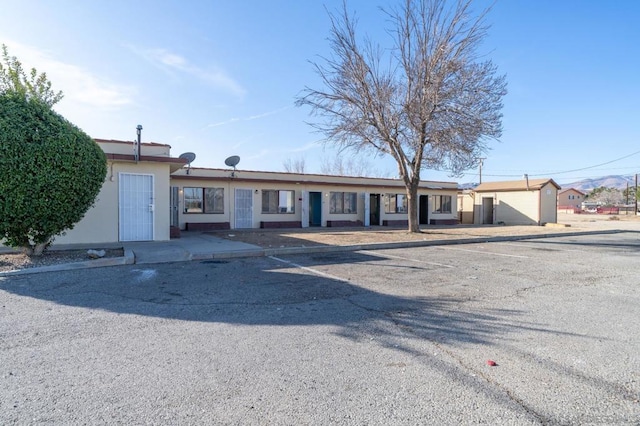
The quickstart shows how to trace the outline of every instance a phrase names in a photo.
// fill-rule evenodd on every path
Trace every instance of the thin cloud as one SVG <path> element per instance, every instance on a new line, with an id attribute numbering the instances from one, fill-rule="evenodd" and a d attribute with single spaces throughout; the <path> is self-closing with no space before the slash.
<path id="1" fill-rule="evenodd" d="M 210 128 L 213 127 L 217 127 L 229 124 L 243 120 L 240 118 L 233 118 L 228 120 L 220 122 L 207 125 L 206 127 Z"/>
<path id="2" fill-rule="evenodd" d="M 271 151 L 267 149 L 263 149 L 258 151 L 253 155 L 247 156 L 246 155 L 246 160 L 254 160 L 262 158 L 270 154 L 272 152 Z"/>
<path id="3" fill-rule="evenodd" d="M 298 148 L 296 148 L 286 151 L 293 153 L 304 152 L 321 147 L 322 146 L 318 143 L 321 141 L 315 141 L 306 144 Z"/>
<path id="4" fill-rule="evenodd" d="M 115 83 L 99 76 L 81 67 L 55 59 L 49 53 L 30 46 L 11 41 L 6 41 L 10 55 L 18 58 L 27 72 L 32 68 L 36 68 L 40 72 L 46 72 L 48 79 L 52 82 L 54 91 L 60 90 L 65 94 L 62 103 L 66 104 L 73 103 L 80 103 L 86 106 L 101 108 L 118 108 L 134 103 L 136 89 L 132 87 Z"/>
<path id="5" fill-rule="evenodd" d="M 247 156 L 247 158 L 252 160 L 261 158 L 278 153 L 281 154 L 295 153 L 304 152 L 320 147 L 317 142 L 311 142 L 301 147 L 292 149 L 281 149 L 277 150 L 269 149 L 262 149 L 258 151 L 254 154 L 250 156 Z"/>
<path id="6" fill-rule="evenodd" d="M 262 118 L 269 116 L 274 115 L 281 112 L 291 108 L 291 106 L 285 106 L 272 111 L 267 112 L 260 114 L 251 116 L 245 119 L 245 121 L 257 119 Z"/>
<path id="7" fill-rule="evenodd" d="M 206 128 L 218 127 L 236 122 L 243 121 L 250 121 L 263 118 L 280 113 L 281 112 L 291 108 L 291 106 L 285 106 L 271 111 L 250 116 L 242 118 L 235 117 L 227 120 L 207 125 Z"/>
<path id="8" fill-rule="evenodd" d="M 193 76 L 213 87 L 230 93 L 235 96 L 242 97 L 246 94 L 246 90 L 236 81 L 221 70 L 206 70 L 192 63 L 184 57 L 168 50 L 160 48 L 156 49 L 148 49 L 144 50 L 129 46 L 132 51 L 148 60 L 153 64 L 165 70 L 172 71 L 176 71 Z"/>

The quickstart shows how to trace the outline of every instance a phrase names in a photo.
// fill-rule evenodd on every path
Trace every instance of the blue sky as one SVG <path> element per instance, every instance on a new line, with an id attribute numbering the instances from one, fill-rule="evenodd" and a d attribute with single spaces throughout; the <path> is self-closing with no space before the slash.
<path id="1" fill-rule="evenodd" d="M 197 154 L 194 167 L 225 167 L 224 159 L 231 155 L 241 155 L 240 169 L 283 171 L 283 160 L 305 158 L 307 172 L 319 173 L 321 162 L 334 156 L 336 151 L 319 143 L 323 137 L 307 125 L 309 109 L 294 106 L 295 98 L 305 86 L 322 88 L 309 62 L 328 55 L 329 21 L 326 10 L 336 11 L 342 0 L 151 1 L 95 0 L 19 1 L 1 0 L 2 20 L 0 39 L 26 65 L 47 73 L 55 88 L 66 93 L 56 109 L 94 138 L 135 140 L 137 123 L 143 125 L 143 141 L 170 144 L 174 155 L 191 150 Z M 489 16 L 492 27 L 485 44 L 486 53 L 507 77 L 509 94 L 504 99 L 503 137 L 492 143 L 483 167 L 483 181 L 518 179 L 526 172 L 532 177 L 551 177 L 561 183 L 588 177 L 640 173 L 640 7 L 639 0 L 609 2 L 582 0 L 498 0 Z M 347 7 L 360 17 L 359 30 L 385 46 L 391 44 L 379 6 L 388 7 L 399 2 L 370 0 L 350 0 Z M 469 182 L 478 182 L 478 170 L 470 170 L 462 177 L 450 177 L 447 172 L 424 170 L 423 179 Z M 394 177 L 396 170 L 393 160 L 366 157 L 371 170 Z M 474 6 L 479 11 L 490 2 L 481 0 Z"/>

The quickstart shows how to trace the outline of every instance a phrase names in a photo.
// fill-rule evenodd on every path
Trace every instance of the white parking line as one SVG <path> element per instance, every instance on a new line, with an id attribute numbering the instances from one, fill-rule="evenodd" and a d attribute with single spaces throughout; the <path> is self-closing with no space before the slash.
<path id="1" fill-rule="evenodd" d="M 341 278 L 312 268 L 306 267 L 290 261 L 273 256 L 268 257 L 272 259 L 279 262 L 292 266 L 323 277 L 347 283 L 352 283 L 347 279 Z"/>
<path id="2" fill-rule="evenodd" d="M 490 255 L 508 257 L 519 258 L 528 259 L 529 257 L 530 256 L 516 255 L 506 254 L 490 252 L 475 250 L 456 248 L 450 247 L 439 247 L 440 249 L 447 250 L 451 250 L 469 252 Z"/>
<path id="3" fill-rule="evenodd" d="M 542 247 L 539 242 L 537 247 L 535 244 L 537 244 L 535 242 L 531 242 L 528 244 L 522 243 L 500 242 L 494 242 L 493 244 L 513 246 L 529 248 L 529 249 L 536 248 L 542 248 Z M 576 252 L 583 253 L 586 251 L 584 250 L 567 249 L 561 248 L 557 248 L 556 246 L 552 246 L 553 250 L 555 251 Z"/>
<path id="4" fill-rule="evenodd" d="M 389 258 L 409 261 L 413 262 L 448 268 L 455 268 L 455 266 L 433 262 L 424 261 L 420 260 L 414 259 L 398 256 L 387 254 L 382 254 L 377 252 L 367 251 L 359 251 L 362 253 L 368 254 L 373 256 Z"/>

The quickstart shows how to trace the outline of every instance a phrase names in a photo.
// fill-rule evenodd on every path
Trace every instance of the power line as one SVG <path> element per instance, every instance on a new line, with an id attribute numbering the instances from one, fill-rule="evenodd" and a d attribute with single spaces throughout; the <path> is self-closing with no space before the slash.
<path id="1" fill-rule="evenodd" d="M 626 155 L 622 157 L 592 166 L 576 169 L 571 170 L 552 173 L 550 174 L 560 174 L 569 173 L 586 170 L 591 169 L 616 162 L 633 156 L 639 154 L 640 154 L 640 151 L 636 151 L 636 152 Z M 540 175 L 533 175 L 536 176 L 542 176 Z"/>
<path id="2" fill-rule="evenodd" d="M 552 172 L 528 174 L 530 177 L 535 176 L 550 176 L 569 173 L 593 169 L 619 161 L 640 154 L 640 150 L 613 160 L 598 164 L 582 168 L 575 169 L 569 170 Z M 521 177 L 523 173 L 517 174 L 489 174 L 483 173 L 484 176 L 493 177 Z M 466 173 L 463 175 L 467 176 L 476 175 L 476 173 Z M 633 169 L 632 167 L 628 167 L 625 169 Z"/>

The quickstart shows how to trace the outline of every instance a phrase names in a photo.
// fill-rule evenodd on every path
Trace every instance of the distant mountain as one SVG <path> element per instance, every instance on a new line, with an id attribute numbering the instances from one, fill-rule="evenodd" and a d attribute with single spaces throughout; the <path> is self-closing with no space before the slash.
<path id="1" fill-rule="evenodd" d="M 458 189 L 461 190 L 468 190 L 473 189 L 480 184 L 478 183 L 460 183 L 462 184 L 458 184 Z"/>
<path id="2" fill-rule="evenodd" d="M 602 177 L 589 179 L 584 179 L 579 181 L 568 183 L 559 183 L 563 189 L 575 188 L 585 193 L 588 193 L 595 188 L 599 187 L 616 188 L 622 190 L 626 189 L 628 183 L 630 188 L 635 185 L 635 176 L 631 175 L 626 176 L 620 175 L 611 175 Z M 479 183 L 462 183 L 457 185 L 459 189 L 474 189 Z"/>
<path id="3" fill-rule="evenodd" d="M 598 187 L 616 188 L 622 190 L 627 189 L 627 184 L 631 187 L 635 185 L 635 177 L 633 176 L 611 175 L 598 178 L 589 179 L 585 179 L 575 182 L 565 184 L 561 184 L 562 189 L 574 188 L 586 193 Z"/>

